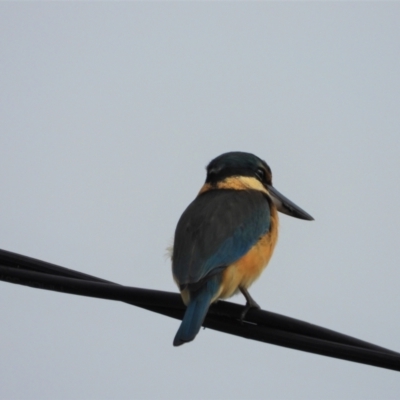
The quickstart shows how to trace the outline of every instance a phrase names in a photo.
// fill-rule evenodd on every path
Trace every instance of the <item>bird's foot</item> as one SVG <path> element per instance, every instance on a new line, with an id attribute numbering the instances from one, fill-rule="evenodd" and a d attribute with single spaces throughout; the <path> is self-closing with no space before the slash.
<path id="1" fill-rule="evenodd" d="M 247 314 L 248 311 L 253 308 L 258 309 L 262 308 L 258 305 L 258 304 L 251 296 L 247 290 L 248 289 L 242 288 L 240 288 L 241 293 L 243 294 L 246 299 L 246 305 L 243 311 L 240 316 L 240 322 L 243 323 L 244 319 Z"/>

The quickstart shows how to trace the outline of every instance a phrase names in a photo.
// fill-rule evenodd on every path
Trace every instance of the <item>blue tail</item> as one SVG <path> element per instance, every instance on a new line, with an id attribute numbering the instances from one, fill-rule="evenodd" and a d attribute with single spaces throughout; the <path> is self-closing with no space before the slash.
<path id="1" fill-rule="evenodd" d="M 188 305 L 183 319 L 174 339 L 173 344 L 175 346 L 179 346 L 185 343 L 193 340 L 199 331 L 206 316 L 212 299 L 218 291 L 220 283 L 220 276 L 215 276 L 208 280 L 199 290 L 190 292 L 190 301 Z"/>

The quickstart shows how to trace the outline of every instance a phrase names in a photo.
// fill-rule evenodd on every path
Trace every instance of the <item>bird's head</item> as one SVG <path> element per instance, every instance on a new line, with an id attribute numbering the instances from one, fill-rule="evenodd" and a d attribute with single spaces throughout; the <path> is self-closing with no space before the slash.
<path id="1" fill-rule="evenodd" d="M 272 173 L 270 168 L 266 162 L 251 153 L 241 152 L 229 152 L 221 155 L 212 160 L 207 167 L 207 173 L 206 184 L 217 187 L 221 183 L 229 181 L 231 177 L 244 180 L 249 183 L 249 188 L 261 190 L 267 194 L 279 211 L 290 216 L 306 220 L 314 220 L 311 216 L 284 196 L 272 186 Z"/>

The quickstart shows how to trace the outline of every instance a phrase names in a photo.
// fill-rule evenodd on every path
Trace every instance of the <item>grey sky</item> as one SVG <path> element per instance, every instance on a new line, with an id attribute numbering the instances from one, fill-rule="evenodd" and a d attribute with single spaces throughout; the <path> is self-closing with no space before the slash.
<path id="1" fill-rule="evenodd" d="M 400 193 L 400 4 L 395 2 L 275 3 L 247 2 L 161 3 L 10 3 L 0 3 L 0 247 L 131 286 L 176 291 L 164 250 L 171 243 L 177 219 L 203 184 L 206 164 L 220 153 L 232 150 L 251 151 L 267 161 L 273 170 L 275 187 L 316 218 L 312 224 L 281 215 L 279 243 L 268 268 L 250 291 L 262 308 L 330 328 L 400 352 L 400 257 L 399 253 Z M 1 324 L 0 357 L 0 398 L 5 399 L 322 399 L 398 399 L 400 392 L 399 373 L 240 339 L 203 329 L 193 343 L 174 349 L 171 343 L 180 322 L 123 304 L 32 289 L 0 282 Z M 244 303 L 239 295 L 231 300 Z"/>

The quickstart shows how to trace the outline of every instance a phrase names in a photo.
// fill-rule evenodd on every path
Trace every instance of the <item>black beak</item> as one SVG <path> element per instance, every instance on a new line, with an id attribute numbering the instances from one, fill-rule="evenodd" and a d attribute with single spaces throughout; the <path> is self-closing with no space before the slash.
<path id="1" fill-rule="evenodd" d="M 279 211 L 290 216 L 301 219 L 308 220 L 314 220 L 314 218 L 291 201 L 284 196 L 271 185 L 267 185 L 267 189 L 273 202 Z"/>

